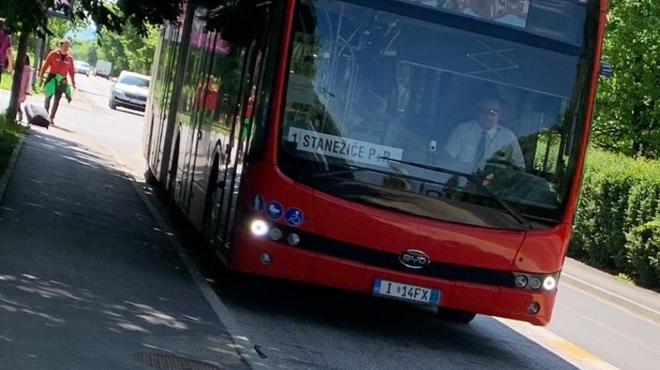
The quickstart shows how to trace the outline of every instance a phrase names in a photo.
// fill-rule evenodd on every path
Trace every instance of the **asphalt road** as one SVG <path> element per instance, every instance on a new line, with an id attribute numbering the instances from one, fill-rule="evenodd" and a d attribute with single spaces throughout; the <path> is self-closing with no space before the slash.
<path id="1" fill-rule="evenodd" d="M 528 324 L 479 316 L 471 325 L 456 325 L 437 320 L 430 311 L 394 302 L 327 289 L 252 277 L 239 277 L 219 271 L 217 266 L 207 264 L 203 267 L 214 287 L 242 328 L 243 332 L 259 350 L 272 369 L 604 369 L 652 370 L 660 367 L 660 327 L 609 304 L 593 298 L 566 285 L 561 285 L 553 321 L 547 328 L 534 327 Z M 57 128 L 91 145 L 102 145 L 112 150 L 120 161 L 139 179 L 143 175 L 144 165 L 140 152 L 143 118 L 142 113 L 122 110 L 113 111 L 108 108 L 108 93 L 111 83 L 100 78 L 79 76 L 77 103 L 62 106 Z M 209 260 L 201 256 L 198 261 Z"/>

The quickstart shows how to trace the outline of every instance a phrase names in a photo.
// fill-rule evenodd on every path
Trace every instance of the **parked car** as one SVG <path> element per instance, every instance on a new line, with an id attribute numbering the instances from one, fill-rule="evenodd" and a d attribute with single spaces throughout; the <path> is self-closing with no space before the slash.
<path id="1" fill-rule="evenodd" d="M 79 74 L 83 74 L 89 76 L 90 74 L 91 67 L 87 62 L 81 61 L 75 61 L 74 65 L 75 73 Z"/>
<path id="2" fill-rule="evenodd" d="M 147 99 L 149 91 L 150 77 L 145 75 L 128 71 L 122 71 L 117 79 L 112 78 L 113 82 L 110 93 L 109 107 L 114 110 L 118 107 L 124 107 L 137 110 L 145 111 Z"/>

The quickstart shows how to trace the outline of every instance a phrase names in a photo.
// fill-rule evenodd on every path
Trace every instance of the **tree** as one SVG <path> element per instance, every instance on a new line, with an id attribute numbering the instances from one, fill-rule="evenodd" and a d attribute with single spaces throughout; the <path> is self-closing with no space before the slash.
<path id="1" fill-rule="evenodd" d="M 593 143 L 598 146 L 631 156 L 639 155 L 650 158 L 660 158 L 660 2 L 653 0 L 611 0 L 603 52 L 603 59 L 610 61 L 615 69 L 614 76 L 600 84 L 594 120 Z"/>
<path id="2" fill-rule="evenodd" d="M 128 25 L 133 26 L 139 36 L 147 36 L 151 25 L 160 25 L 165 21 L 176 22 L 186 1 L 182 0 L 118 0 L 111 2 L 96 0 L 77 0 L 75 8 L 70 10 L 67 5 L 58 7 L 75 20 L 92 21 L 97 25 L 98 32 L 105 29 L 119 33 Z M 24 67 L 24 61 L 30 36 L 35 33 L 44 36 L 55 36 L 48 24 L 48 8 L 55 8 L 55 0 L 0 0 L 0 13 L 6 20 L 7 29 L 20 34 L 10 103 L 6 113 L 9 119 L 15 119 L 19 92 L 21 75 Z"/>
<path id="3" fill-rule="evenodd" d="M 98 60 L 102 58 L 99 57 L 99 48 L 97 39 L 93 39 L 81 41 L 74 39 L 72 42 L 72 47 L 71 52 L 75 59 L 88 62 L 91 65 L 95 65 Z"/>
<path id="4" fill-rule="evenodd" d="M 97 58 L 112 61 L 113 65 L 113 74 L 116 74 L 123 70 L 129 70 L 145 74 L 149 74 L 160 30 L 156 27 L 148 27 L 146 36 L 141 36 L 136 28 L 128 24 L 121 34 L 110 32 L 105 33 L 99 41 L 102 46 L 97 46 L 96 50 Z"/>

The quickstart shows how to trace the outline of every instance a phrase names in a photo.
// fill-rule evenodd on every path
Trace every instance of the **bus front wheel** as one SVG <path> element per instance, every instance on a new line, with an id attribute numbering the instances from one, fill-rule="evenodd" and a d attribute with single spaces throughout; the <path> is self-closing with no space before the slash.
<path id="1" fill-rule="evenodd" d="M 447 308 L 439 307 L 438 310 L 438 315 L 441 320 L 448 321 L 465 324 L 469 323 L 476 317 L 476 313 L 469 312 L 457 310 Z"/>

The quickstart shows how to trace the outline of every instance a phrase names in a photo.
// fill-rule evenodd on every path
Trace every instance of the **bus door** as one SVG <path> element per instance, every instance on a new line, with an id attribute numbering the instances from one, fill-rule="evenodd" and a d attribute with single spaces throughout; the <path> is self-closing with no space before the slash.
<path id="1" fill-rule="evenodd" d="M 256 42 L 248 49 L 243 69 L 240 92 L 240 97 L 236 115 L 232 122 L 231 132 L 226 145 L 224 161 L 219 176 L 218 187 L 214 197 L 214 203 L 217 207 L 214 211 L 214 228 L 217 244 L 222 246 L 219 250 L 226 258 L 231 242 L 231 237 L 235 222 L 241 178 L 244 168 L 244 160 L 247 147 L 251 135 L 253 120 L 253 109 L 258 89 L 255 85 L 260 73 L 260 66 L 261 53 L 257 52 Z"/>
<path id="2" fill-rule="evenodd" d="M 154 80 L 154 90 L 153 105 L 151 113 L 154 123 L 150 139 L 151 143 L 151 152 L 148 157 L 153 161 L 151 165 L 154 170 L 158 172 L 162 159 L 162 148 L 166 123 L 168 119 L 168 107 L 170 106 L 175 77 L 175 68 L 180 49 L 181 35 L 182 31 L 181 27 L 169 27 L 165 29 L 162 41 L 163 45 L 161 50 L 162 62 L 158 65 L 156 78 Z M 155 173 L 156 177 L 161 174 Z"/>
<path id="3" fill-rule="evenodd" d="M 188 61 L 190 77 L 186 79 L 184 91 L 186 91 L 180 110 L 183 119 L 187 121 L 184 125 L 186 134 L 184 175 L 183 180 L 185 185 L 180 204 L 195 226 L 201 225 L 201 213 L 199 209 L 204 207 L 204 192 L 208 189 L 203 185 L 199 185 L 207 182 L 204 170 L 200 174 L 197 167 L 205 162 L 198 163 L 198 152 L 204 148 L 202 142 L 204 137 L 208 138 L 208 134 L 204 134 L 204 126 L 208 116 L 205 112 L 204 105 L 210 81 L 208 74 L 212 58 L 212 53 L 208 52 L 214 39 L 213 35 L 201 32 L 193 35 Z"/>
<path id="4" fill-rule="evenodd" d="M 213 150 L 212 135 L 213 127 L 212 123 L 217 105 L 217 95 L 218 83 L 212 69 L 215 60 L 223 57 L 216 54 L 218 43 L 222 42 L 217 33 L 209 33 L 203 44 L 204 51 L 197 74 L 200 76 L 194 87 L 193 112 L 191 128 L 191 135 L 194 135 L 189 168 L 190 184 L 188 197 L 186 199 L 189 209 L 189 216 L 195 227 L 203 228 L 205 209 L 216 179 L 211 179 L 212 175 L 209 170 L 212 164 L 208 160 L 212 155 Z"/>

